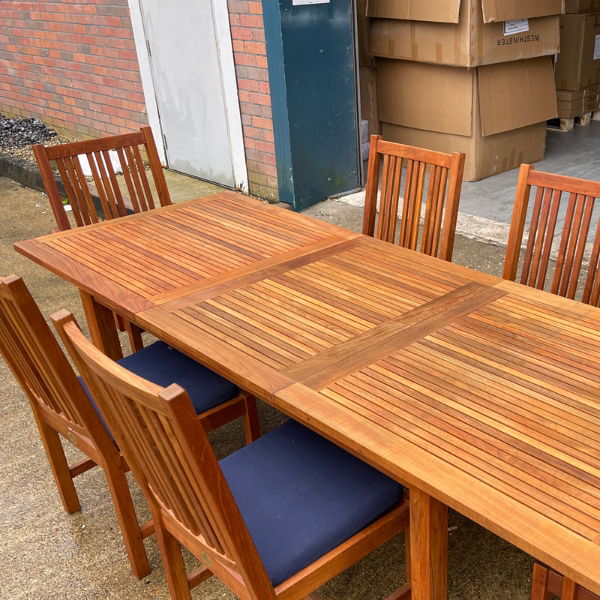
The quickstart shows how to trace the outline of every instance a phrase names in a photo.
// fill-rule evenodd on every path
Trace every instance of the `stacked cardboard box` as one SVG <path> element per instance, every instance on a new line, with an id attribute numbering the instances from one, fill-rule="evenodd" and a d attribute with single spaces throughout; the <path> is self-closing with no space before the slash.
<path id="1" fill-rule="evenodd" d="M 378 61 L 378 105 L 384 138 L 443 151 L 466 151 L 465 179 L 472 181 L 543 158 L 545 146 L 545 121 L 557 116 L 552 57 L 559 49 L 559 14 L 563 9 L 563 0 L 368 0 L 367 14 L 372 18 L 370 37 L 371 53 Z"/>
<path id="2" fill-rule="evenodd" d="M 574 118 L 599 109 L 598 83 L 600 85 L 600 11 L 600 0 L 567 0 L 567 14 L 560 16 L 561 53 L 556 64 L 556 81 L 558 105 L 558 117 L 563 118 Z"/>

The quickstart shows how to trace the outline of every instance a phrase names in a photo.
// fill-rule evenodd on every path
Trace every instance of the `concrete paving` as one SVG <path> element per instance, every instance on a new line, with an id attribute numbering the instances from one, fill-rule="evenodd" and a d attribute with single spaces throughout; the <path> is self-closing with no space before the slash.
<path id="1" fill-rule="evenodd" d="M 76 480 L 83 508 L 80 513 L 68 515 L 62 510 L 26 398 L 0 358 L 0 420 L 3 429 L 0 441 L 0 598 L 8 600 L 41 600 L 168 599 L 168 594 L 155 541 L 152 537 L 146 543 L 153 572 L 140 582 L 131 575 L 102 473 L 96 468 Z M 529 596 L 529 584 L 532 561 L 527 555 L 453 511 L 450 518 L 449 600 L 526 600 Z M 49 233 L 54 224 L 45 196 L 0 177 L 0 275 L 15 273 L 22 275 L 46 316 L 63 307 L 73 311 L 80 323 L 84 324 L 78 296 L 75 288 L 12 250 L 13 242 Z M 404 544 L 402 534 L 319 590 L 326 600 L 381 600 L 404 581 Z M 460 237 L 457 242 L 455 261 L 489 273 L 500 273 L 504 248 Z M 328 201 L 310 209 L 307 214 L 356 230 L 360 228 L 362 209 L 339 202 Z M 235 422 L 210 435 L 218 456 L 224 456 L 244 444 L 241 427 Z M 218 189 L 196 180 L 169 174 L 169 186 L 178 201 Z M 193 591 L 194 599 L 213 600 L 232 600 L 236 598 L 214 577 Z M 262 425 L 265 431 L 279 424 L 284 417 L 264 404 L 259 407 Z M 144 500 L 131 480 L 136 507 L 143 518 L 147 514 Z M 70 456 L 77 455 L 67 443 Z"/>

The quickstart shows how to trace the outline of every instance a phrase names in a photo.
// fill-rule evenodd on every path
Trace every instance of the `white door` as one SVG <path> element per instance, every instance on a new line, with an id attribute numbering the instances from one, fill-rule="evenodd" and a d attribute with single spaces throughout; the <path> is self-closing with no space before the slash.
<path id="1" fill-rule="evenodd" d="M 234 188 L 247 189 L 247 178 L 232 48 L 226 4 L 223 0 L 139 0 L 153 85 L 168 166 L 175 170 Z"/>

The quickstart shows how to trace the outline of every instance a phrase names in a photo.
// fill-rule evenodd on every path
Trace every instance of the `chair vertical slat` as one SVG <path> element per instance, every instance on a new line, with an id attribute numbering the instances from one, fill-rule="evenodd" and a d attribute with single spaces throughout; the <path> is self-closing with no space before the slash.
<path id="1" fill-rule="evenodd" d="M 128 168 L 135 190 L 136 195 L 141 211 L 146 211 L 149 207 L 147 206 L 140 174 L 138 170 L 138 166 L 136 162 L 131 148 L 126 146 L 123 150 L 127 158 L 127 162 Z"/>
<path id="2" fill-rule="evenodd" d="M 140 178 L 145 196 L 145 203 L 147 210 L 155 208 L 155 206 L 152 195 L 143 160 L 138 146 L 133 146 L 131 149 L 133 153 L 135 163 L 137 167 L 137 171 Z"/>
<path id="3" fill-rule="evenodd" d="M 567 204 L 567 208 L 564 220 L 564 224 L 556 259 L 555 271 L 550 291 L 555 294 L 559 294 L 561 281 L 564 272 L 564 268 L 573 222 L 576 204 L 576 194 L 570 193 Z"/>
<path id="4" fill-rule="evenodd" d="M 123 197 L 117 177 L 108 150 L 105 150 L 101 152 L 110 183 L 110 186 L 114 194 L 116 208 L 114 212 L 118 216 L 127 216 L 127 210 L 125 206 Z"/>
<path id="5" fill-rule="evenodd" d="M 372 136 L 370 148 L 363 226 L 363 233 L 393 243 L 398 235 L 398 245 L 447 260 L 452 258 L 465 155 L 460 153 L 448 154 L 385 141 L 379 136 Z M 382 163 L 379 221 L 380 225 L 376 230 L 374 226 L 375 217 L 373 206 L 379 183 L 379 171 Z M 397 215 L 400 196 L 404 199 L 401 214 Z M 425 208 L 421 234 L 421 222 L 422 206 L 425 201 Z"/>
<path id="6" fill-rule="evenodd" d="M 72 182 L 71 175 L 72 170 L 69 169 L 69 159 L 57 159 L 56 164 L 58 169 L 67 194 L 67 198 L 71 207 L 77 226 L 82 226 L 86 224 L 85 216 L 85 212 L 82 206 L 75 182 Z"/>
<path id="7" fill-rule="evenodd" d="M 544 188 L 539 188 L 537 189 L 529 231 L 528 240 L 525 252 L 523 268 L 521 276 L 521 283 L 527 284 L 530 279 L 531 263 L 533 255 L 541 210 L 544 192 Z"/>
<path id="8" fill-rule="evenodd" d="M 383 161 L 382 172 L 382 188 L 380 197 L 379 214 L 377 221 L 377 238 L 387 240 L 386 233 L 386 227 L 389 216 L 389 207 L 391 195 L 391 190 L 390 181 L 393 170 L 390 165 L 394 162 L 394 157 L 385 156 Z"/>
<path id="9" fill-rule="evenodd" d="M 599 271 L 600 267 L 600 219 L 599 217 L 597 224 L 592 251 L 590 257 L 587 276 L 584 288 L 582 301 L 585 303 L 598 306 L 600 294 L 600 275 Z"/>
<path id="10" fill-rule="evenodd" d="M 585 303 L 596 305 L 600 302 L 600 279 L 597 274 L 600 264 L 600 216 L 596 210 L 596 202 L 600 195 L 600 183 L 566 176 L 535 171 L 530 165 L 522 165 L 520 174 L 503 274 L 505 278 L 516 279 L 520 256 L 524 225 L 527 215 L 527 207 L 530 190 L 537 187 L 536 202 L 533 207 L 531 219 L 530 236 L 522 261 L 520 281 L 541 289 L 548 287 L 550 292 L 572 299 L 580 299 Z M 540 200 L 542 192 L 547 202 L 550 191 L 552 195 L 551 206 L 548 216 L 540 212 Z M 560 242 L 554 258 L 553 242 L 556 237 L 561 212 L 565 213 L 560 231 Z M 589 264 L 584 263 L 585 253 L 593 230 L 594 240 L 590 240 L 591 252 Z M 538 248 L 542 248 L 541 254 L 537 254 Z M 535 242 L 536 253 L 532 250 Z M 534 236 L 538 236 L 537 241 L 533 241 Z"/>
<path id="11" fill-rule="evenodd" d="M 571 276 L 573 265 L 575 259 L 578 241 L 584 215 L 585 203 L 585 197 L 577 193 L 575 201 L 575 205 L 569 239 L 567 245 L 564 263 L 558 295 L 564 296 L 567 292 Z"/>
<path id="12" fill-rule="evenodd" d="M 584 212 L 576 242 L 576 250 L 569 274 L 569 282 L 565 292 L 565 296 L 572 299 L 575 297 L 583 262 L 583 258 L 590 229 L 591 220 L 594 207 L 594 198 L 585 196 L 583 198 L 584 208 Z"/>
<path id="13" fill-rule="evenodd" d="M 406 159 L 406 175 L 404 193 L 402 215 L 400 224 L 399 239 L 399 245 L 403 247 L 408 247 L 409 241 L 409 223 L 411 222 L 412 208 L 413 208 L 411 200 L 412 191 L 411 190 L 413 183 L 415 166 L 415 162 L 411 159 Z"/>
<path id="14" fill-rule="evenodd" d="M 182 466 L 185 476 L 186 481 L 189 482 L 192 497 L 198 498 L 202 507 L 203 511 L 196 511 L 196 517 L 198 521 L 198 531 L 200 531 L 207 542 L 211 545 L 213 549 L 222 554 L 230 554 L 232 549 L 226 543 L 226 535 L 221 531 L 215 529 L 216 518 L 207 500 L 205 493 L 194 476 L 193 470 L 180 446 L 177 444 L 173 446 L 176 455 L 174 458 L 179 461 Z M 169 421 L 163 417 L 159 417 L 162 425 L 167 435 L 167 439 L 174 439 L 175 433 Z"/>
<path id="15" fill-rule="evenodd" d="M 92 175 L 92 176 L 98 195 L 102 212 L 106 219 L 115 218 L 110 204 L 110 200 L 108 192 L 105 188 L 104 183 L 100 175 L 99 169 L 99 165 L 96 161 L 97 157 L 95 153 L 86 154 Z"/>
<path id="16" fill-rule="evenodd" d="M 538 270 L 538 276 L 536 286 L 539 289 L 543 289 L 546 281 L 553 242 L 560 205 L 561 192 L 558 190 L 553 190 L 551 200 L 549 204 L 549 213 L 548 224 L 544 229 L 545 233 L 543 249 L 541 255 L 541 261 Z"/>
<path id="17" fill-rule="evenodd" d="M 135 213 L 142 212 L 144 210 L 138 199 L 135 185 L 134 184 L 126 155 L 123 148 L 117 148 L 116 150 L 118 155 L 127 189 L 132 208 Z"/>
<path id="18" fill-rule="evenodd" d="M 106 162 L 104 155 L 99 151 L 93 153 L 102 184 L 108 206 L 107 209 L 109 216 L 104 218 L 117 218 L 124 215 L 120 213 L 115 192 L 108 171 L 108 166 L 111 162 L 110 159 Z"/>
<path id="19" fill-rule="evenodd" d="M 545 243 L 551 204 L 552 193 L 552 189 L 545 189 L 542 199 L 540 212 L 536 227 L 535 243 L 533 247 L 531 262 L 531 272 L 529 276 L 528 285 L 542 289 L 544 285 L 544 279 L 539 283 L 540 270 L 542 262 L 542 256 Z"/>
<path id="20" fill-rule="evenodd" d="M 386 240 L 394 244 L 396 233 L 398 210 L 402 178 L 403 161 L 401 157 L 394 157 L 394 170 L 392 174 L 391 197 L 392 201 L 388 211 L 388 220 Z"/>
<path id="21" fill-rule="evenodd" d="M 439 167 L 440 175 L 438 186 L 436 206 L 436 211 L 433 228 L 433 236 L 431 248 L 431 254 L 438 255 L 440 251 L 441 236 L 443 224 L 444 202 L 446 191 L 448 176 L 448 169 Z M 456 229 L 456 223 L 451 228 Z"/>
<path id="22" fill-rule="evenodd" d="M 428 183 L 427 188 L 424 221 L 421 245 L 421 251 L 427 254 L 431 254 L 432 234 L 432 230 L 434 223 L 436 208 L 434 205 L 435 199 L 434 201 L 435 194 L 434 192 L 435 184 L 438 174 L 438 168 L 434 165 L 428 165 Z"/>
<path id="23" fill-rule="evenodd" d="M 81 206 L 85 208 L 86 213 L 84 213 L 86 224 L 97 223 L 99 220 L 96 209 L 84 174 L 79 159 L 79 155 L 70 157 L 72 173 L 72 177 L 76 183 L 77 182 L 83 196 L 83 198 Z M 70 165 L 68 161 L 66 165 Z"/>
<path id="24" fill-rule="evenodd" d="M 419 229 L 425 184 L 426 162 L 419 162 L 417 181 L 415 192 L 415 196 L 413 201 L 414 209 L 412 216 L 410 245 L 410 248 L 416 250 L 418 246 Z"/>

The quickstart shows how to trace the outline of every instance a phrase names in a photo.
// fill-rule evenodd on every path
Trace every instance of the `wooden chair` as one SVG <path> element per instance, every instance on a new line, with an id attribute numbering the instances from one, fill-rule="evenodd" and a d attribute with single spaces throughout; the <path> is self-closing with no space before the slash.
<path id="1" fill-rule="evenodd" d="M 531 600 L 550 600 L 556 596 L 562 600 L 600 600 L 600 596 L 597 595 L 576 584 L 571 580 L 536 561 L 534 568 L 532 582 Z"/>
<path id="2" fill-rule="evenodd" d="M 403 200 L 398 242 L 401 246 L 450 261 L 452 257 L 465 157 L 463 153 L 448 154 L 385 141 L 378 134 L 371 136 L 363 225 L 363 233 L 391 243 L 395 243 L 400 196 Z M 419 237 L 419 228 L 424 198 L 425 210 L 422 232 Z M 402 175 L 404 165 L 406 169 L 405 182 L 402 186 Z M 379 211 L 377 205 L 379 186 L 380 188 Z M 379 217 L 376 224 L 377 212 Z"/>
<path id="3" fill-rule="evenodd" d="M 153 196 L 139 147 L 144 147 L 160 206 L 171 205 L 171 200 L 150 127 L 143 127 L 138 132 L 46 147 L 40 144 L 32 147 L 59 231 L 71 228 L 51 163 L 54 162 L 65 190 L 77 226 L 86 225 L 100 221 L 99 208 L 104 220 L 124 216 L 130 212 L 140 212 L 157 207 Z M 120 183 L 109 156 L 111 150 L 116 152 L 124 174 Z M 83 173 L 81 162 L 83 155 L 88 159 L 92 175 L 93 187 L 89 184 Z M 93 195 L 99 198 L 99 207 L 94 204 Z"/>
<path id="4" fill-rule="evenodd" d="M 503 277 L 539 289 L 546 289 L 555 294 L 574 299 L 583 286 L 581 301 L 596 306 L 600 306 L 600 280 L 598 269 L 600 258 L 600 220 L 592 231 L 593 210 L 600 195 L 600 183 L 566 176 L 535 171 L 533 165 L 523 164 L 520 169 L 503 273 Z M 532 600 L 549 600 L 555 595 L 564 600 L 599 600 L 597 596 L 577 585 L 571 580 L 536 562 L 534 566 L 532 585 Z M 522 252 L 523 237 L 528 215 L 529 203 L 532 195 L 534 199 L 531 212 L 526 247 Z M 593 237 L 590 258 L 585 278 L 583 260 L 591 233 Z M 557 225 L 562 205 L 566 205 L 562 230 Z M 554 249 L 556 253 L 556 261 L 552 274 L 549 268 Z M 558 247 L 554 247 L 556 235 L 560 235 Z"/>
<path id="5" fill-rule="evenodd" d="M 597 217 L 593 218 L 593 212 L 600 194 L 600 183 L 566 176 L 535 171 L 533 166 L 524 164 L 520 170 L 503 274 L 504 279 L 518 280 L 523 284 L 573 299 L 581 291 L 581 301 L 596 306 L 600 306 L 600 279 L 598 269 L 600 262 L 600 222 Z M 534 199 L 525 250 L 522 254 L 523 236 L 528 214 L 529 201 L 532 194 Z M 553 273 L 549 273 L 554 239 L 560 234 Z M 562 204 L 565 209 L 564 224 L 561 231 L 556 229 Z M 586 246 L 591 249 L 587 269 L 583 265 Z M 599 221 L 592 230 L 592 220 Z M 518 278 L 519 266 L 521 270 Z"/>
<path id="6" fill-rule="evenodd" d="M 59 231 L 71 229 L 71 225 L 64 207 L 52 164 L 57 168 L 77 227 L 98 222 L 101 215 L 104 220 L 125 216 L 130 212 L 140 212 L 155 208 L 156 204 L 145 169 L 140 148 L 145 150 L 160 206 L 171 205 L 171 200 L 150 126 L 141 128 L 138 132 L 46 147 L 40 144 L 32 147 Z M 143 346 L 140 329 L 117 316 L 118 329 L 127 331 L 133 351 L 141 350 Z M 118 178 L 109 156 L 109 151 L 116 151 L 123 172 L 122 181 Z M 94 185 L 89 183 L 83 173 L 81 159 L 85 156 L 89 164 Z M 98 206 L 93 198 L 99 198 Z"/>
<path id="7" fill-rule="evenodd" d="M 153 532 L 152 523 L 138 524 L 125 475 L 128 467 L 115 445 L 110 433 L 105 427 L 22 279 L 12 275 L 0 280 L 0 352 L 28 397 L 64 509 L 71 514 L 81 509 L 73 479 L 99 464 L 104 470 L 133 573 L 140 579 L 150 571 L 142 540 Z M 245 418 L 246 434 L 249 441 L 259 436 L 254 398 L 247 396 L 238 396 L 235 386 L 162 343 L 158 342 L 121 360 L 130 368 L 163 383 L 171 382 L 169 371 L 180 380 L 187 380 L 190 389 L 195 389 L 197 408 L 207 408 L 199 417 L 207 431 L 242 414 Z M 72 465 L 68 463 L 58 434 L 82 451 L 88 457 Z M 202 387 L 208 380 L 208 389 Z"/>
<path id="8" fill-rule="evenodd" d="M 176 384 L 163 389 L 130 373 L 103 355 L 80 331 L 72 316 L 64 310 L 51 318 L 96 399 L 136 475 L 142 483 L 150 504 L 171 595 L 173 599 L 190 599 L 190 587 L 215 574 L 241 599 L 253 600 L 317 598 L 313 590 L 408 526 L 408 507 L 399 484 L 293 420 L 217 463 L 203 430 L 193 418 L 193 410 L 186 392 Z M 203 566 L 186 576 L 179 543 L 184 544 L 201 562 Z"/>

